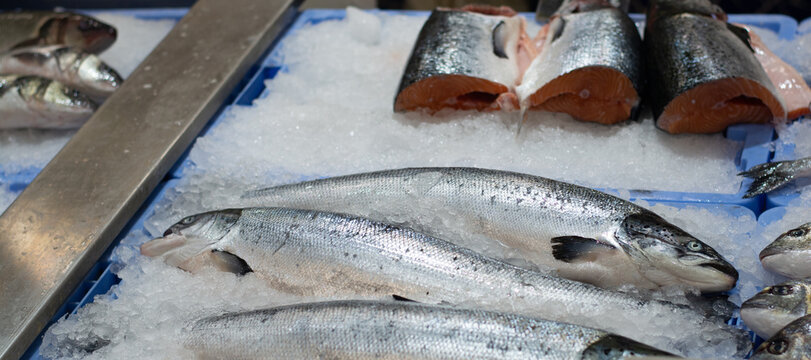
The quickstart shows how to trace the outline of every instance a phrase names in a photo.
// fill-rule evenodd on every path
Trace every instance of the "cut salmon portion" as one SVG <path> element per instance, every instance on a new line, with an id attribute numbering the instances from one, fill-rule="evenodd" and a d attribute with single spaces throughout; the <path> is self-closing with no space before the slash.
<path id="1" fill-rule="evenodd" d="M 679 95 L 668 104 L 657 120 L 657 126 L 670 133 L 711 133 L 723 131 L 729 125 L 741 123 L 767 123 L 774 119 L 784 119 L 787 113 L 781 102 L 770 89 L 753 80 L 737 77 L 722 79 L 701 84 Z"/>
<path id="2" fill-rule="evenodd" d="M 639 102 L 639 96 L 630 80 L 627 76 L 613 68 L 598 66 L 592 66 L 574 70 L 551 81 L 529 96 L 526 106 L 533 110 L 567 113 L 577 119 L 604 124 L 614 124 L 629 119 L 633 110 Z"/>
<path id="3" fill-rule="evenodd" d="M 811 114 L 811 90 L 799 72 L 790 65 L 781 60 L 777 55 L 770 51 L 757 34 L 747 27 L 743 25 L 735 24 L 746 29 L 749 33 L 751 46 L 754 51 L 755 56 L 762 66 L 777 91 L 784 102 L 787 112 L 787 118 L 790 120 L 806 115 Z"/>
<path id="4" fill-rule="evenodd" d="M 444 108 L 451 108 L 461 110 L 500 110 L 504 108 L 511 111 L 510 106 L 517 107 L 517 99 L 512 95 L 513 100 L 505 99 L 507 94 L 511 95 L 508 86 L 487 80 L 463 75 L 442 75 L 430 77 L 412 84 L 400 92 L 395 101 L 394 108 L 396 112 L 424 109 L 430 113 L 434 113 Z"/>

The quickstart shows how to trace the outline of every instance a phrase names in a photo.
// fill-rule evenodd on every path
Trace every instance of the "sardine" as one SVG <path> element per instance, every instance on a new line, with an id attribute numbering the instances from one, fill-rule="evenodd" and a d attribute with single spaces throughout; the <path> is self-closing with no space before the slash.
<path id="1" fill-rule="evenodd" d="M 56 81 L 33 76 L 6 76 L 0 75 L 0 129 L 29 128 L 56 129 L 72 129 L 80 127 L 93 113 L 98 106 L 85 95 Z"/>
<path id="2" fill-rule="evenodd" d="M 103 99 L 109 96 L 119 87 L 123 80 L 119 74 L 94 55 L 72 47 L 57 45 L 56 46 L 32 47 L 13 50 L 0 56 L 0 74 L 33 75 L 53 79 L 78 90 L 96 99 Z"/>
<path id="3" fill-rule="evenodd" d="M 277 206 L 348 213 L 369 217 L 381 221 L 404 224 L 421 231 L 470 248 L 470 242 L 483 241 L 491 246 L 516 248 L 526 260 L 548 269 L 556 269 L 561 276 L 606 287 L 614 287 L 628 283 L 651 288 L 664 285 L 687 284 L 708 292 L 730 290 L 738 279 L 737 271 L 711 247 L 653 213 L 630 202 L 587 188 L 540 177 L 504 171 L 470 168 L 410 168 L 351 175 L 267 188 L 246 193 L 238 206 Z"/>
<path id="4" fill-rule="evenodd" d="M 545 38 L 538 56 L 533 59 L 516 90 L 522 109 L 538 110 L 567 113 L 580 120 L 609 124 L 616 123 L 631 118 L 640 101 L 642 62 L 641 64 L 642 44 L 639 33 L 633 21 L 621 10 L 609 6 L 594 10 L 559 15 L 554 17 L 537 38 Z"/>
<path id="5" fill-rule="evenodd" d="M 723 131 L 727 126 L 738 123 L 761 123 L 786 120 L 786 107 L 763 68 L 756 58 L 750 44 L 747 31 L 707 14 L 714 7 L 708 0 L 687 2 L 686 9 L 660 13 L 661 3 L 671 4 L 679 3 L 673 0 L 651 2 L 644 40 L 649 89 L 648 101 L 653 111 L 657 127 L 671 133 L 709 133 Z M 705 4 L 710 10 L 693 11 L 692 8 L 701 3 Z"/>
<path id="6" fill-rule="evenodd" d="M 437 9 L 432 12 L 419 34 L 403 74 L 394 103 L 394 111 L 399 112 L 423 109 L 433 112 L 446 108 L 486 110 L 508 109 L 518 106 L 511 91 L 519 75 L 517 57 L 522 36 L 526 37 L 524 30 L 524 20 L 519 16 L 505 16 L 487 15 L 471 11 Z"/>
<path id="7" fill-rule="evenodd" d="M 802 279 L 811 278 L 811 223 L 807 223 L 797 228 L 790 230 L 783 234 L 761 251 L 759 256 L 764 268 L 772 272 L 780 274 L 793 279 Z"/>
<path id="8" fill-rule="evenodd" d="M 513 312 L 602 329 L 655 345 L 662 339 L 649 333 L 652 319 L 676 317 L 684 322 L 677 331 L 662 331 L 676 339 L 676 350 L 687 351 L 682 345 L 701 336 L 702 345 L 713 346 L 712 342 L 704 344 L 703 336 L 710 336 L 703 329 L 706 324 L 715 324 L 715 318 L 690 307 L 657 300 L 649 300 L 517 267 L 409 229 L 347 215 L 314 211 L 278 208 L 250 208 L 216 211 L 188 217 L 168 229 L 164 236 L 142 245 L 141 251 L 144 255 L 160 257 L 170 264 L 193 272 L 210 265 L 238 274 L 254 273 L 275 289 L 298 296 L 337 299 L 389 299 L 394 296 L 424 303 L 464 305 L 490 310 Z M 732 328 L 720 328 L 727 331 L 720 340 L 737 339 L 744 352 L 748 341 Z"/>
<path id="9" fill-rule="evenodd" d="M 33 11 L 22 11 L 20 12 L 6 12 L 0 13 L 0 52 L 22 47 L 53 45 L 63 45 L 77 47 L 91 53 L 97 54 L 108 48 L 116 39 L 117 33 L 115 28 L 89 16 L 67 12 Z"/>
<path id="10" fill-rule="evenodd" d="M 333 301 L 329 302 L 307 303 L 207 317 L 192 322 L 181 332 L 184 345 L 206 359 L 458 359 L 625 359 L 635 356 L 655 355 L 666 356 L 670 354 L 623 337 L 579 326 L 495 312 L 459 309 L 400 302 Z"/>
<path id="11" fill-rule="evenodd" d="M 797 178 L 807 177 L 811 176 L 811 157 L 794 160 L 774 162 L 761 164 L 753 167 L 747 171 L 739 173 L 738 175 L 754 179 L 753 183 L 748 188 L 744 198 L 749 198 L 781 188 Z"/>
<path id="12" fill-rule="evenodd" d="M 751 358 L 753 360 L 775 360 L 779 359 L 792 360 L 811 360 L 811 315 L 807 315 L 794 321 L 781 330 L 774 336 L 760 345 L 754 354 Z"/>
<path id="13" fill-rule="evenodd" d="M 763 338 L 769 338 L 791 322 L 806 315 L 811 314 L 811 284 L 806 281 L 798 280 L 793 280 L 777 285 L 767 287 L 753 297 L 742 304 L 740 314 L 746 325 Z"/>

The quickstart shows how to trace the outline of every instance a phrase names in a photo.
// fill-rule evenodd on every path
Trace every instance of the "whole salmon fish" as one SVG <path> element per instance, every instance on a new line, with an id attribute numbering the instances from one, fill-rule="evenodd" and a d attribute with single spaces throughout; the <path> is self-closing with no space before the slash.
<path id="1" fill-rule="evenodd" d="M 169 229 L 164 236 L 142 245 L 142 254 L 161 257 L 169 264 L 193 271 L 209 265 L 238 274 L 254 273 L 275 289 L 299 296 L 335 299 L 389 299 L 394 296 L 426 303 L 447 303 L 491 310 L 513 312 L 602 329 L 658 346 L 664 336 L 674 339 L 677 351 L 688 351 L 697 341 L 704 346 L 713 346 L 733 339 L 743 346 L 748 342 L 734 329 L 728 328 L 714 316 L 687 306 L 646 299 L 516 267 L 444 241 L 404 228 L 343 214 L 280 208 L 249 208 L 215 211 L 186 218 Z M 678 321 L 679 331 L 651 328 L 652 320 L 662 318 Z"/>
<path id="2" fill-rule="evenodd" d="M 488 311 L 467 310 L 400 302 L 333 301 L 329 302 L 307 303 L 207 317 L 191 322 L 182 333 L 184 345 L 207 359 L 489 359 L 545 359 L 549 360 L 580 359 L 624 359 L 635 356 L 657 355 L 666 356 L 670 354 L 632 340 L 600 331 L 568 324 Z"/>
<path id="3" fill-rule="evenodd" d="M 555 269 L 562 277 L 608 287 L 630 284 L 652 288 L 665 285 L 687 284 L 708 292 L 730 290 L 737 281 L 737 271 L 711 247 L 648 210 L 622 199 L 584 187 L 535 176 L 511 172 L 473 168 L 407 168 L 336 177 L 268 188 L 246 193 L 238 206 L 276 206 L 350 213 L 383 221 L 400 223 L 464 246 L 479 241 L 492 248 L 510 247 L 517 250 L 519 256 L 547 269 Z"/>

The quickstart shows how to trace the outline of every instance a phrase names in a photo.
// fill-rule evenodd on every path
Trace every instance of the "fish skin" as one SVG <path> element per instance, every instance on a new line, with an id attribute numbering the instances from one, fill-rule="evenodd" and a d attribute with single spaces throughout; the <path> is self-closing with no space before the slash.
<path id="1" fill-rule="evenodd" d="M 519 36 L 523 31 L 524 23 L 522 17 L 493 16 L 467 11 L 444 9 L 436 9 L 430 15 L 420 32 L 405 68 L 394 102 L 394 112 L 414 110 L 410 93 L 419 83 L 427 80 L 458 77 L 490 83 L 492 88 L 499 88 L 498 93 L 493 94 L 493 102 L 500 93 L 508 93 L 515 82 L 519 72 L 516 60 Z M 433 99 L 430 110 L 435 111 L 445 106 L 445 102 L 467 94 L 467 92 L 456 94 L 446 93 L 435 96 L 446 96 L 446 99 Z M 501 25 L 504 32 L 504 39 L 497 38 L 495 31 Z"/>
<path id="2" fill-rule="evenodd" d="M 741 305 L 741 317 L 747 326 L 763 338 L 769 338 L 773 336 L 781 329 L 793 321 L 811 313 L 811 283 L 805 280 L 792 280 L 776 285 L 767 287 Z"/>
<path id="3" fill-rule="evenodd" d="M 596 10 L 560 15 L 551 20 L 549 24 L 549 34 L 539 55 L 534 59 L 525 73 L 521 84 L 516 89 L 522 108 L 541 104 L 528 104 L 531 96 L 539 92 L 554 80 L 587 68 L 600 69 L 611 69 L 625 76 L 635 91 L 633 98 L 619 99 L 613 98 L 600 99 L 601 93 L 607 93 L 595 87 L 585 96 L 594 101 L 602 100 L 607 103 L 612 104 L 618 101 L 628 105 L 629 113 L 621 119 L 612 119 L 604 123 L 614 123 L 630 118 L 639 103 L 639 94 L 642 88 L 642 41 L 634 22 L 621 10 L 611 7 Z M 582 97 L 583 92 L 575 94 Z M 593 119 L 583 119 L 590 121 L 598 121 Z M 554 92 L 552 96 L 560 96 Z"/>
<path id="4" fill-rule="evenodd" d="M 548 269 L 556 269 L 561 276 L 610 288 L 630 283 L 649 288 L 678 283 L 691 283 L 705 291 L 721 291 L 733 287 L 738 274 L 715 250 L 645 209 L 632 203 L 592 189 L 540 177 L 505 171 L 471 168 L 409 168 L 343 176 L 257 190 L 246 193 L 237 206 L 277 206 L 349 213 L 381 221 L 399 223 L 466 247 L 473 241 L 482 241 L 491 246 L 505 246 L 516 249 L 530 262 Z M 593 239 L 618 251 L 597 253 L 602 256 L 592 261 L 583 256 L 575 261 L 560 261 L 553 258 L 553 250 L 565 248 L 559 243 L 553 249 L 552 238 L 575 237 Z M 716 271 L 708 266 L 672 264 L 667 255 L 673 252 L 694 255 L 725 268 L 724 272 Z M 453 222 L 420 219 L 434 213 L 454 218 Z M 692 241 L 697 241 L 701 249 L 698 253 L 685 247 Z M 644 231 L 657 232 L 645 235 Z"/>
<path id="5" fill-rule="evenodd" d="M 495 312 L 451 308 L 399 302 L 343 301 L 307 303 L 207 317 L 190 322 L 181 333 L 185 346 L 208 358 L 223 359 L 293 358 L 344 359 L 590 359 L 621 359 L 634 355 L 671 355 L 634 341 L 600 331 L 573 325 Z"/>
<path id="6" fill-rule="evenodd" d="M 766 163 L 755 166 L 744 172 L 739 173 L 738 175 L 754 179 L 753 183 L 748 188 L 744 198 L 749 198 L 769 192 L 780 188 L 788 184 L 796 178 L 811 176 L 811 157 L 793 160 Z"/>
<path id="7" fill-rule="evenodd" d="M 769 110 L 771 119 L 776 122 L 785 120 L 785 106 L 761 65 L 755 57 L 747 39 L 741 38 L 747 32 L 742 29 L 735 33 L 729 29 L 734 26 L 705 16 L 688 13 L 681 13 L 675 15 L 659 18 L 646 26 L 644 43 L 649 87 L 647 100 L 653 111 L 657 127 L 669 131 L 670 123 L 664 123 L 664 115 L 669 105 L 683 94 L 718 81 L 746 81 L 747 86 L 753 86 L 756 90 L 765 91 L 765 95 L 757 100 Z M 727 125 L 720 123 L 716 127 L 704 129 L 697 132 L 713 132 L 722 131 Z M 686 114 L 676 113 L 668 117 L 683 116 Z"/>
<path id="8" fill-rule="evenodd" d="M 20 47 L 51 45 L 64 45 L 78 47 L 90 53 L 97 54 L 109 48 L 116 39 L 117 33 L 115 28 L 89 16 L 68 12 L 34 11 L 0 12 L 0 52 L 6 51 Z"/>
<path id="9" fill-rule="evenodd" d="M 53 79 L 78 90 L 96 99 L 104 99 L 113 93 L 123 81 L 121 76 L 96 56 L 76 48 L 60 45 L 33 47 L 16 49 L 0 55 L 0 74 L 30 75 Z"/>
<path id="10" fill-rule="evenodd" d="M 763 249 L 759 255 L 761 261 L 765 269 L 778 274 L 794 279 L 804 279 L 811 278 L 811 223 L 807 223 L 788 231 L 779 236 L 776 240 Z"/>
<path id="11" fill-rule="evenodd" d="M 96 103 L 85 95 L 56 81 L 33 76 L 0 75 L 0 129 L 32 128 L 49 129 L 72 129 L 80 127 L 93 113 L 97 107 Z"/>
<path id="12" fill-rule="evenodd" d="M 793 360 L 807 360 L 811 359 L 811 315 L 807 315 L 792 322 L 781 330 L 771 338 L 760 345 L 750 359 L 755 360 L 776 360 L 780 359 Z"/>
<path id="13" fill-rule="evenodd" d="M 280 208 L 248 208 L 209 212 L 188 217 L 168 229 L 164 236 L 141 245 L 141 254 L 160 258 L 170 265 L 194 272 L 207 266 L 238 273 L 253 272 L 274 289 L 298 296 L 337 299 L 387 299 L 394 295 L 422 303 L 462 305 L 491 310 L 513 312 L 602 329 L 645 342 L 661 340 L 638 329 L 655 317 L 676 315 L 685 321 L 683 334 L 673 334 L 676 350 L 683 351 L 692 334 L 701 333 L 706 324 L 722 325 L 724 320 L 689 306 L 647 299 L 517 267 L 409 229 L 343 214 Z M 743 334 L 731 328 L 719 328 L 723 337 L 737 339 L 742 353 L 752 346 Z"/>

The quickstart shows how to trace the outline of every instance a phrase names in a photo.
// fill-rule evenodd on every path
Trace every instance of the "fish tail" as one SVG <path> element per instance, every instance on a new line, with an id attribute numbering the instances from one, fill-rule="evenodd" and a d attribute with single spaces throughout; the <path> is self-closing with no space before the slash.
<path id="1" fill-rule="evenodd" d="M 749 198 L 766 193 L 779 188 L 785 185 L 794 179 L 794 175 L 784 170 L 788 162 L 776 162 L 761 164 L 751 168 L 752 169 L 740 173 L 737 175 L 754 179 L 743 198 Z"/>

